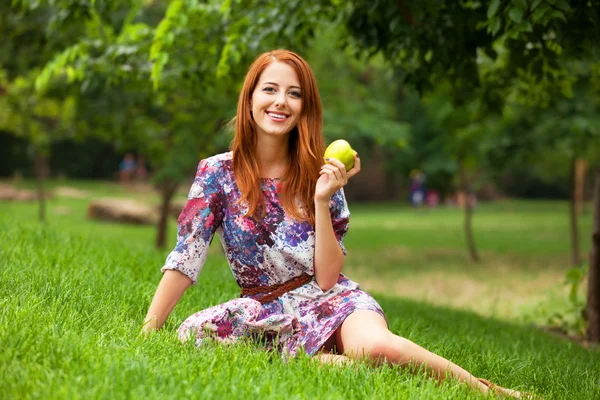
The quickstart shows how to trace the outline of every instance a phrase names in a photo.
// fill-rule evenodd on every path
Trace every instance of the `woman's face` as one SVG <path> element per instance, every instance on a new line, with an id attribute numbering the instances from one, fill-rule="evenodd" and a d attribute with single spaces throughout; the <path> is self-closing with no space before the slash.
<path id="1" fill-rule="evenodd" d="M 302 109 L 302 94 L 299 79 L 293 68 L 286 63 L 275 62 L 268 65 L 262 73 L 254 90 L 251 101 L 252 115 L 256 125 L 258 135 L 268 135 L 285 136 L 297 125 Z"/>

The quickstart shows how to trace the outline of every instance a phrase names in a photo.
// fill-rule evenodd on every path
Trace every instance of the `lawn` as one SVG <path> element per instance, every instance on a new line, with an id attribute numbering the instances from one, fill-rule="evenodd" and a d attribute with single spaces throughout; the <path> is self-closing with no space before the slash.
<path id="1" fill-rule="evenodd" d="M 169 250 L 153 249 L 154 227 L 91 222 L 84 215 L 91 198 L 107 196 L 131 197 L 156 203 L 156 195 L 144 188 L 129 189 L 108 183 L 78 182 L 51 182 L 50 187 L 73 186 L 87 191 L 87 198 L 75 199 L 58 196 L 48 202 L 48 224 L 38 224 L 35 203 L 0 203 L 0 304 L 0 345 L 4 351 L 0 364 L 1 398 L 250 398 L 334 398 L 467 399 L 486 398 L 451 380 L 440 387 L 422 374 L 412 374 L 396 368 L 374 368 L 360 364 L 353 367 L 322 366 L 303 355 L 287 363 L 247 342 L 230 347 L 208 345 L 199 349 L 179 343 L 174 336 L 178 325 L 191 313 L 239 295 L 216 239 L 198 285 L 187 291 L 161 332 L 144 340 L 137 333 L 160 277 L 159 270 Z M 393 331 L 451 360 L 475 374 L 503 385 L 534 392 L 546 399 L 600 399 L 600 352 L 552 335 L 540 329 L 550 312 L 567 308 L 567 288 L 561 283 L 570 263 L 567 203 L 511 201 L 480 205 L 475 216 L 475 234 L 483 260 L 478 264 L 467 261 L 460 209 L 416 211 L 400 204 L 350 205 L 352 217 L 346 244 L 349 252 L 344 272 L 372 292 L 386 312 Z M 583 249 L 587 251 L 591 217 L 586 213 L 581 219 Z M 175 226 L 171 222 L 169 247 L 174 246 Z"/>

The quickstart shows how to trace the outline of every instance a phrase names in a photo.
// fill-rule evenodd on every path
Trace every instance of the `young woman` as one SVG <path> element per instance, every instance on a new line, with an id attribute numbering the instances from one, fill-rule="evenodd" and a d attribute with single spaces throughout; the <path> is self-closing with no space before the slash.
<path id="1" fill-rule="evenodd" d="M 519 393 L 495 386 L 477 378 L 458 366 L 391 332 L 381 308 L 374 299 L 341 273 L 346 253 L 343 242 L 348 226 L 349 214 L 343 190 L 348 180 L 360 172 L 360 158 L 355 156 L 355 166 L 347 172 L 340 160 L 330 159 L 323 163 L 322 109 L 315 79 L 309 66 L 301 57 L 291 51 L 277 50 L 260 55 L 251 66 L 240 94 L 231 151 L 201 161 L 185 207 L 178 220 L 178 242 L 162 269 L 164 273 L 146 317 L 144 329 L 148 331 L 160 328 L 187 288 L 196 282 L 205 261 L 209 245 L 216 231 L 223 246 L 231 269 L 242 290 L 242 297 L 191 315 L 178 329 L 181 340 L 193 339 L 199 345 L 208 335 L 226 343 L 242 337 L 258 337 L 287 356 L 294 356 L 300 348 L 326 362 L 344 363 L 354 359 L 403 364 L 426 365 L 434 377 L 441 381 L 450 375 L 483 392 L 493 388 L 500 392 L 515 395 Z"/>

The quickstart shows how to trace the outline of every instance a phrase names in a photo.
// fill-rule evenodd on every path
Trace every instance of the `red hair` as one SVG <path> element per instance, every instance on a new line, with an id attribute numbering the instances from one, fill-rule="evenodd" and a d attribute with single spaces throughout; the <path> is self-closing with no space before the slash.
<path id="1" fill-rule="evenodd" d="M 314 192 L 323 158 L 325 147 L 322 129 L 322 107 L 315 77 L 307 62 L 297 54 L 286 50 L 276 50 L 260 54 L 249 68 L 239 97 L 235 127 L 235 135 L 231 145 L 234 173 L 242 195 L 242 200 L 247 200 L 249 205 L 248 215 L 264 216 L 264 200 L 260 185 L 260 171 L 256 159 L 257 134 L 251 112 L 251 97 L 261 75 L 268 65 L 275 62 L 285 63 L 293 68 L 299 79 L 302 92 L 302 110 L 297 125 L 289 134 L 289 148 L 290 160 L 282 178 L 281 202 L 286 212 L 296 219 L 307 221 L 314 225 L 315 218 L 314 199 Z M 302 211 L 297 207 L 296 200 L 301 204 Z"/>

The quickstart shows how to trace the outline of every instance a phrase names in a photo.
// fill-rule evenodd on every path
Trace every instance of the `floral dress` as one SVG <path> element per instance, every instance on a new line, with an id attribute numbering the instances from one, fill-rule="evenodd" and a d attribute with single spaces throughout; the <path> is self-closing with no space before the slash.
<path id="1" fill-rule="evenodd" d="M 285 212 L 278 196 L 282 184 L 279 179 L 261 179 L 261 187 L 265 197 L 266 216 L 262 219 L 246 216 L 247 202 L 239 202 L 241 195 L 233 173 L 232 152 L 227 152 L 201 161 L 186 204 L 178 220 L 178 243 L 168 257 L 162 270 L 177 270 L 189 277 L 195 285 L 205 261 L 209 246 L 214 234 L 218 235 L 233 275 L 241 288 L 278 284 L 287 281 L 304 273 L 314 276 L 315 231 L 310 223 L 294 219 Z M 331 289 L 323 292 L 314 279 L 268 303 L 262 304 L 250 296 L 236 299 L 198 312 L 184 321 L 178 331 L 180 340 L 194 339 L 198 346 L 207 337 L 229 344 L 243 337 L 260 338 L 271 348 L 277 348 L 286 356 L 294 356 L 301 347 L 309 355 L 315 354 L 350 314 L 357 310 L 372 310 L 385 317 L 379 304 L 356 283 L 340 273 L 338 281 Z M 330 211 L 335 234 L 345 256 L 343 240 L 348 228 L 349 213 L 343 189 L 333 195 L 330 201 Z"/>

